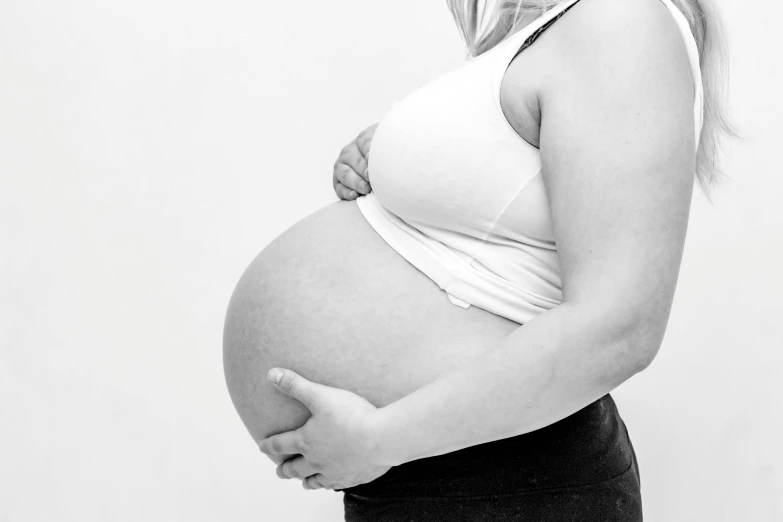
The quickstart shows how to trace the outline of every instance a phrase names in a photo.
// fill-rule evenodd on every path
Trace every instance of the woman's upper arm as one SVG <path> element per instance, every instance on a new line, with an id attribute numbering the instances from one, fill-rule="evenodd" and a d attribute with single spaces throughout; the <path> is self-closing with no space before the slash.
<path id="1" fill-rule="evenodd" d="M 640 321 L 647 336 L 661 341 L 668 318 L 682 256 L 694 179 L 695 155 L 694 91 L 683 37 L 666 7 L 657 0 L 588 0 L 580 3 L 558 22 L 558 38 L 551 40 L 554 60 L 539 94 L 541 116 L 540 145 L 543 175 L 550 201 L 555 238 L 561 265 L 564 301 L 605 307 L 619 321 L 626 321 L 639 331 Z"/>

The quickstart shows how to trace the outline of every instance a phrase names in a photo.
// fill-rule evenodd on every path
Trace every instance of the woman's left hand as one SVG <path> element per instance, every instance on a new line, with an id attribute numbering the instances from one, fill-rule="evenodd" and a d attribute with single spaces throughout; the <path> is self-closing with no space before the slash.
<path id="1" fill-rule="evenodd" d="M 365 399 L 351 392 L 311 382 L 291 370 L 283 369 L 277 382 L 273 377 L 273 371 L 269 371 L 269 378 L 279 391 L 303 403 L 310 411 L 312 415 L 304 425 L 296 430 L 274 435 L 259 442 L 260 451 L 268 455 L 297 454 L 277 467 L 277 473 L 280 478 L 301 478 L 305 489 L 342 489 L 369 482 L 386 473 L 391 467 L 378 448 L 371 429 L 372 423 L 379 410 Z"/>

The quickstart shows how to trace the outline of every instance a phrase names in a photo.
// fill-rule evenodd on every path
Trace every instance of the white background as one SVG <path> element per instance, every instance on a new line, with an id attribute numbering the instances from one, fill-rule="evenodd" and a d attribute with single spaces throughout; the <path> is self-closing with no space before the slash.
<path id="1" fill-rule="evenodd" d="M 255 254 L 292 224 L 336 199 L 331 186 L 332 166 L 341 148 L 403 96 L 463 62 L 463 47 L 444 2 L 392 1 L 297 2 L 146 0 L 123 2 L 1 0 L 0 13 L 0 521 L 342 521 L 341 494 L 302 490 L 299 481 L 281 481 L 245 432 L 224 388 L 221 347 L 224 312 L 236 280 Z M 722 2 L 734 56 L 731 100 L 746 141 L 728 143 L 726 168 L 731 177 L 710 206 L 696 194 L 676 299 L 664 345 L 654 364 L 613 393 L 635 443 L 641 467 L 646 521 L 783 521 L 782 323 L 783 211 L 781 75 L 779 66 L 781 6 L 776 2 Z"/>

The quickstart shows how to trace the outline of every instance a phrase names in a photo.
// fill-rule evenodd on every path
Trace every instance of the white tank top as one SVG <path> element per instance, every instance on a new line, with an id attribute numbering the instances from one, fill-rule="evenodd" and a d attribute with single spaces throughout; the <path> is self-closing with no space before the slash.
<path id="1" fill-rule="evenodd" d="M 515 54 L 580 0 L 566 0 L 488 51 L 441 76 L 392 105 L 377 127 L 372 141 L 368 167 L 372 192 L 355 200 L 368 223 L 398 253 L 442 288 L 452 303 L 466 308 L 473 305 L 521 324 L 563 302 L 558 255 L 554 239 L 549 204 L 542 177 L 540 151 L 522 138 L 507 121 L 500 106 L 500 84 Z M 670 10 L 682 32 L 690 60 L 695 89 L 694 114 L 697 145 L 702 123 L 703 94 L 697 46 L 684 15 L 668 0 L 661 0 Z"/>

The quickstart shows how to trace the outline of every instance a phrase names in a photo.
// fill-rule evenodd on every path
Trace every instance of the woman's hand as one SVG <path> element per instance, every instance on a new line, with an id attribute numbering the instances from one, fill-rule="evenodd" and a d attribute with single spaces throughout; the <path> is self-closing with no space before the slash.
<path id="1" fill-rule="evenodd" d="M 269 374 L 269 378 L 281 392 L 302 402 L 313 414 L 304 425 L 296 430 L 274 435 L 259 442 L 259 449 L 271 458 L 281 455 L 297 455 L 278 466 L 277 473 L 280 478 L 301 478 L 305 489 L 342 489 L 369 482 L 386 473 L 391 467 L 378 448 L 371 427 L 379 409 L 363 398 L 349 391 L 310 382 L 291 370 L 282 369 L 279 379 L 275 382 L 273 369 Z"/>
<path id="2" fill-rule="evenodd" d="M 334 166 L 333 177 L 333 187 L 338 197 L 342 200 L 355 200 L 360 194 L 365 195 L 371 191 L 370 181 L 367 169 L 371 143 L 378 123 L 375 123 L 360 133 L 357 138 L 343 148 Z"/>

